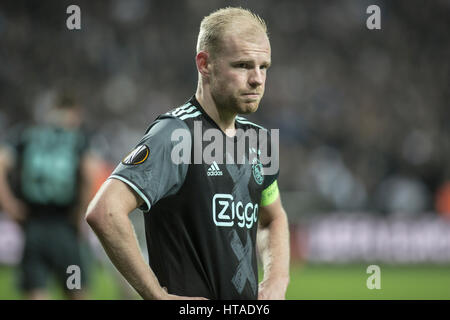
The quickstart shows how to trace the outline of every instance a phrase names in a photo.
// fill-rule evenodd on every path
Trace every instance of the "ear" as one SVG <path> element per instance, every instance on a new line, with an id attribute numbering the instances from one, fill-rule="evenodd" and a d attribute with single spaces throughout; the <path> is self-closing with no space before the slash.
<path id="1" fill-rule="evenodd" d="M 196 64 L 198 72 L 203 76 L 208 77 L 210 73 L 210 57 L 208 52 L 204 51 L 200 51 L 196 56 Z"/>

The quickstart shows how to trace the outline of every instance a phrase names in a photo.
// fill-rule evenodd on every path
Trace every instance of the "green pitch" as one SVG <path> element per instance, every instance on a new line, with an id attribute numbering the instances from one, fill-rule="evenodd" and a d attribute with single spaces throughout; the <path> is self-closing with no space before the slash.
<path id="1" fill-rule="evenodd" d="M 102 300 L 113 299 L 111 300 L 120 299 L 121 295 L 120 287 L 112 272 L 108 269 L 97 264 L 93 269 L 93 273 L 91 276 L 90 289 L 87 298 L 89 299 Z M 17 287 L 18 279 L 14 267 L 0 266 L 0 300 L 11 299 L 21 299 L 22 297 L 20 292 Z M 52 279 L 49 284 L 51 299 L 65 299 L 62 290 L 57 286 L 55 281 Z"/>
<path id="2" fill-rule="evenodd" d="M 381 271 L 381 289 L 375 289 L 369 290 L 366 285 L 367 278 L 371 275 L 366 273 L 368 264 L 362 265 L 307 265 L 303 266 L 295 265 L 291 266 L 291 280 L 287 295 L 287 299 L 430 299 L 450 299 L 450 266 L 392 266 L 379 264 Z M 137 298 L 137 296 L 127 294 L 110 269 L 98 265 L 94 268 L 88 299 L 124 299 Z M 0 299 L 21 299 L 20 294 L 16 287 L 14 267 L 0 267 Z M 53 299 L 62 299 L 63 295 L 54 283 L 50 283 L 51 293 Z"/>
<path id="3" fill-rule="evenodd" d="M 394 266 L 379 264 L 380 270 L 380 289 L 367 289 L 367 279 L 372 275 L 365 272 L 369 264 L 360 265 L 312 265 L 291 267 L 291 280 L 287 295 L 287 299 L 369 299 L 391 299 L 450 299 L 450 266 L 410 265 L 400 266 Z"/>

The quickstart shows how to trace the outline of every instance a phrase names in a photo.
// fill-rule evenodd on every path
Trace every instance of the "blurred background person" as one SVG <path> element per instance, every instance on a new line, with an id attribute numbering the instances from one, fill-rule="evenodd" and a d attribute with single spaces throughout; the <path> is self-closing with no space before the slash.
<path id="1" fill-rule="evenodd" d="M 83 231 L 83 216 L 92 192 L 93 174 L 95 167 L 95 158 L 89 153 L 88 137 L 83 131 L 81 125 L 81 108 L 70 91 L 63 91 L 58 94 L 55 102 L 43 116 L 41 122 L 28 126 L 21 125 L 12 129 L 0 151 L 0 203 L 7 215 L 23 227 L 25 239 L 22 260 L 20 266 L 20 285 L 26 299 L 47 299 L 49 296 L 46 289 L 50 275 L 54 275 L 68 298 L 73 299 L 84 298 L 88 275 L 88 262 L 81 239 Z M 67 280 L 70 274 L 66 271 L 71 264 L 80 267 L 81 288 L 70 289 L 67 285 Z"/>

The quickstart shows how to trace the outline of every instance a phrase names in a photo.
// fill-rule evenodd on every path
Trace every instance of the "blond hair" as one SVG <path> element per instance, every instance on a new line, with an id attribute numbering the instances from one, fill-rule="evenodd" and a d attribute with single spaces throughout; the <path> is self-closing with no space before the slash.
<path id="1" fill-rule="evenodd" d="M 226 7 L 213 12 L 204 18 L 201 23 L 196 47 L 197 53 L 201 51 L 206 51 L 213 56 L 217 53 L 220 48 L 221 41 L 224 34 L 228 29 L 236 23 L 247 22 L 247 27 L 260 28 L 268 36 L 267 26 L 264 20 L 258 15 L 250 11 L 250 10 L 239 7 Z"/>

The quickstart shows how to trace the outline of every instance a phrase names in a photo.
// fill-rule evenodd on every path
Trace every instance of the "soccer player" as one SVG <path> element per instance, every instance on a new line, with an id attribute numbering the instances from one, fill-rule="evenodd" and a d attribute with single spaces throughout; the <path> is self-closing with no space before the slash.
<path id="1" fill-rule="evenodd" d="M 87 272 L 80 242 L 80 229 L 89 200 L 91 189 L 90 177 L 95 163 L 87 148 L 87 138 L 80 128 L 79 106 L 71 95 L 65 92 L 60 94 L 58 100 L 47 114 L 46 122 L 30 126 L 21 126 L 12 132 L 0 151 L 0 204 L 9 217 L 21 225 L 24 231 L 25 243 L 20 269 L 21 287 L 26 299 L 49 299 L 47 290 L 49 277 L 52 273 L 69 299 L 80 299 L 84 297 Z M 70 275 L 66 272 L 71 265 L 79 266 L 81 273 L 81 288 L 67 288 L 67 280 Z"/>
<path id="2" fill-rule="evenodd" d="M 231 154 L 228 149 L 221 154 L 218 147 L 215 154 L 219 161 L 196 163 L 196 155 L 204 153 L 208 147 L 199 142 L 198 129 L 218 131 L 224 142 L 239 142 L 249 130 L 266 130 L 237 115 L 255 113 L 264 92 L 267 70 L 271 63 L 271 49 L 264 20 L 248 10 L 240 8 L 225 8 L 212 13 L 203 19 L 198 37 L 196 61 L 199 77 L 197 91 L 187 103 L 160 116 L 153 122 L 135 148 L 118 166 L 101 188 L 89 206 L 86 217 L 88 223 L 93 228 L 110 258 L 120 272 L 144 299 L 284 299 L 289 279 L 289 237 L 287 217 L 281 203 L 277 185 L 278 170 L 271 174 L 265 174 L 259 159 L 260 150 L 253 148 L 244 149 L 246 162 L 227 161 Z M 140 253 L 128 214 L 137 207 L 144 211 L 149 266 Z M 257 246 L 263 264 L 264 278 L 258 286 L 257 259 Z M 178 139 L 187 131 L 190 144 L 180 152 Z M 187 161 L 177 161 L 173 155 L 179 153 Z"/>

